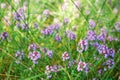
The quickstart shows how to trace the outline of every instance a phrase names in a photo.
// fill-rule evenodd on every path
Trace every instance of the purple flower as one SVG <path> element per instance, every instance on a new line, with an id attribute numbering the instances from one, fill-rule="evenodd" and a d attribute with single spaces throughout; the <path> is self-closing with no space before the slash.
<path id="1" fill-rule="evenodd" d="M 47 52 L 47 48 L 42 48 L 42 52 L 45 53 Z"/>
<path id="2" fill-rule="evenodd" d="M 1 34 L 1 39 L 3 40 L 7 39 L 8 35 L 8 32 L 4 32 L 2 33 Z"/>
<path id="3" fill-rule="evenodd" d="M 45 29 L 41 31 L 41 33 L 47 35 L 48 34 L 48 30 L 46 29 Z"/>
<path id="4" fill-rule="evenodd" d="M 89 15 L 90 13 L 89 9 L 88 11 L 87 9 L 85 12 L 86 15 Z"/>
<path id="5" fill-rule="evenodd" d="M 85 62 L 79 61 L 77 68 L 77 71 L 82 71 L 86 68 L 87 64 Z"/>
<path id="6" fill-rule="evenodd" d="M 101 41 L 105 42 L 106 38 L 106 35 L 102 33 L 101 34 L 97 36 L 97 39 Z"/>
<path id="7" fill-rule="evenodd" d="M 16 63 L 19 64 L 20 62 L 20 60 L 22 60 L 24 56 L 24 55 L 23 51 L 17 51 L 15 54 L 16 59 L 17 57 Z"/>
<path id="8" fill-rule="evenodd" d="M 75 0 L 74 3 L 79 9 L 81 6 L 80 2 L 77 0 Z"/>
<path id="9" fill-rule="evenodd" d="M 70 57 L 68 53 L 66 52 L 65 51 L 62 55 L 62 57 L 63 61 L 71 59 L 70 58 Z"/>
<path id="10" fill-rule="evenodd" d="M 115 24 L 115 28 L 119 33 L 120 31 L 120 22 L 116 22 Z"/>
<path id="11" fill-rule="evenodd" d="M 39 52 L 38 51 L 34 51 L 29 53 L 28 58 L 32 60 L 34 64 L 37 64 L 38 62 L 38 58 L 39 60 L 41 56 Z"/>
<path id="12" fill-rule="evenodd" d="M 53 53 L 52 50 L 47 50 L 47 54 L 45 55 L 48 55 L 51 59 L 53 57 Z"/>
<path id="13" fill-rule="evenodd" d="M 47 9 L 43 11 L 44 16 L 45 15 L 49 15 L 50 13 L 51 12 Z"/>
<path id="14" fill-rule="evenodd" d="M 65 18 L 64 20 L 64 24 L 68 24 L 70 22 L 69 18 Z"/>
<path id="15" fill-rule="evenodd" d="M 48 29 L 50 28 L 42 30 L 42 34 L 49 35 L 47 34 L 52 35 L 53 31 L 53 29 Z"/>
<path id="16" fill-rule="evenodd" d="M 86 74 L 87 74 L 89 70 L 88 66 L 86 66 L 84 70 Z"/>
<path id="17" fill-rule="evenodd" d="M 99 69 L 98 71 L 98 75 L 99 73 L 101 75 L 103 70 L 101 69 Z"/>
<path id="18" fill-rule="evenodd" d="M 61 36 L 58 34 L 55 35 L 55 40 L 59 42 L 60 40 L 61 42 Z"/>
<path id="19" fill-rule="evenodd" d="M 72 67 L 72 66 L 76 65 L 76 61 L 74 60 L 70 61 L 68 63 L 68 68 Z"/>
<path id="20" fill-rule="evenodd" d="M 21 26 L 23 31 L 24 30 L 28 30 L 29 29 L 29 25 L 27 24 L 23 24 Z"/>
<path id="21" fill-rule="evenodd" d="M 97 42 L 92 42 L 94 43 L 89 43 L 98 50 L 100 48 L 100 44 Z"/>
<path id="22" fill-rule="evenodd" d="M 46 71 L 49 72 L 51 72 L 52 66 L 47 65 L 46 67 Z"/>
<path id="23" fill-rule="evenodd" d="M 95 28 L 96 24 L 94 20 L 90 19 L 89 21 L 89 25 L 92 29 Z"/>
<path id="24" fill-rule="evenodd" d="M 96 40 L 97 37 L 95 32 L 91 30 L 90 29 L 87 33 L 87 36 L 88 40 L 92 40 L 90 41 Z"/>
<path id="25" fill-rule="evenodd" d="M 51 71 L 54 72 L 58 72 L 60 67 L 61 66 L 55 65 L 53 66 L 52 67 Z"/>
<path id="26" fill-rule="evenodd" d="M 49 29 L 55 30 L 59 30 L 60 27 L 59 24 L 52 24 L 53 25 L 49 26 Z"/>
<path id="27" fill-rule="evenodd" d="M 85 40 L 80 40 L 78 44 L 77 51 L 81 53 L 82 52 L 87 50 L 88 48 L 88 41 L 84 39 Z"/>
<path id="28" fill-rule="evenodd" d="M 34 28 L 38 28 L 38 24 L 36 23 L 34 23 Z"/>
<path id="29" fill-rule="evenodd" d="M 52 74 L 50 73 L 54 72 L 58 72 L 61 67 L 62 66 L 54 65 L 53 66 L 47 65 L 46 68 L 45 73 L 47 76 L 47 78 L 51 78 L 52 76 Z"/>
<path id="30" fill-rule="evenodd" d="M 53 30 L 59 30 L 59 25 L 58 24 L 55 24 L 51 25 L 47 28 L 46 28 L 40 32 L 42 32 L 42 34 L 49 35 L 47 34 L 51 35 L 53 35 L 51 34 L 55 31 Z"/>
<path id="31" fill-rule="evenodd" d="M 107 36 L 107 32 L 105 28 L 103 28 L 102 27 L 101 32 L 97 37 L 98 40 L 105 42 Z"/>
<path id="32" fill-rule="evenodd" d="M 71 39 L 71 40 L 75 40 L 76 38 L 76 34 L 72 32 L 69 30 L 67 30 L 66 33 L 67 37 Z"/>
<path id="33" fill-rule="evenodd" d="M 109 51 L 108 47 L 105 45 L 101 45 L 98 49 L 99 54 L 103 54 L 106 59 L 109 55 L 108 56 Z"/>
<path id="34" fill-rule="evenodd" d="M 109 49 L 109 51 L 108 55 L 112 57 L 113 59 L 114 57 L 115 52 L 114 49 L 110 48 L 112 49 Z"/>
<path id="35" fill-rule="evenodd" d="M 58 72 L 61 67 L 62 66 L 54 65 L 53 66 L 47 65 L 46 68 L 47 73 L 56 72 Z"/>
<path id="36" fill-rule="evenodd" d="M 110 42 L 114 40 L 115 39 L 111 36 L 108 36 L 107 38 Z"/>
<path id="37" fill-rule="evenodd" d="M 14 19 L 18 21 L 22 20 L 21 19 L 21 17 L 17 12 L 15 13 L 14 14 Z"/>
<path id="38" fill-rule="evenodd" d="M 28 46 L 28 50 L 35 50 L 39 47 L 35 44 L 33 43 Z"/>
<path id="39" fill-rule="evenodd" d="M 110 59 L 108 60 L 103 64 L 108 68 L 112 68 L 114 65 L 114 60 L 112 59 Z"/>
<path id="40" fill-rule="evenodd" d="M 14 13 L 14 19 L 18 21 L 25 20 L 25 17 L 23 8 L 20 8 L 17 10 L 18 11 Z"/>
<path id="41" fill-rule="evenodd" d="M 19 23 L 16 23 L 16 27 L 18 28 L 21 27 L 21 23 L 17 22 Z"/>
<path id="42" fill-rule="evenodd" d="M 24 55 L 23 51 L 17 51 L 15 55 L 15 57 L 20 59 L 21 60 L 24 56 Z"/>

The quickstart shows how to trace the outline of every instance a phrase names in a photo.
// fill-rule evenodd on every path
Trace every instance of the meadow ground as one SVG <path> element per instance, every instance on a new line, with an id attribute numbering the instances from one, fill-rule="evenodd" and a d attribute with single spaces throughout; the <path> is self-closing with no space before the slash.
<path id="1" fill-rule="evenodd" d="M 120 0 L 0 0 L 0 80 L 120 80 Z"/>

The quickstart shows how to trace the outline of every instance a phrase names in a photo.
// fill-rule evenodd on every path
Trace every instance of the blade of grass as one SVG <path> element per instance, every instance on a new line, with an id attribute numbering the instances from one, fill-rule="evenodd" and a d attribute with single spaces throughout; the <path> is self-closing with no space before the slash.
<path id="1" fill-rule="evenodd" d="M 35 79 L 44 75 L 46 74 L 39 74 L 31 77 L 29 77 L 23 80 L 28 80 Z"/>
<path id="2" fill-rule="evenodd" d="M 8 71 L 6 80 L 9 80 L 10 74 L 10 72 L 12 68 L 13 62 L 12 62 L 9 67 L 9 70 Z"/>

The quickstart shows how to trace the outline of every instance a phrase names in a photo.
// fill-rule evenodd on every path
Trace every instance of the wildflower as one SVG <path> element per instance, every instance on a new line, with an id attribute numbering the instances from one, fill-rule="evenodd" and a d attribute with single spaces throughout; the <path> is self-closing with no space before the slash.
<path id="1" fill-rule="evenodd" d="M 23 31 L 24 30 L 28 30 L 29 29 L 29 25 L 27 24 L 23 24 L 21 26 Z"/>
<path id="2" fill-rule="evenodd" d="M 46 68 L 46 70 L 49 74 L 51 72 L 52 68 L 52 66 L 47 65 Z"/>
<path id="3" fill-rule="evenodd" d="M 35 50 L 39 47 L 34 43 L 33 43 L 28 46 L 28 50 Z"/>
<path id="4" fill-rule="evenodd" d="M 65 18 L 64 20 L 64 24 L 68 24 L 70 22 L 69 18 Z"/>
<path id="5" fill-rule="evenodd" d="M 115 52 L 114 49 L 110 48 L 112 49 L 109 49 L 109 51 L 108 55 L 112 57 L 113 59 L 114 57 Z"/>
<path id="6" fill-rule="evenodd" d="M 61 66 L 55 65 L 53 66 L 52 67 L 51 71 L 54 72 L 58 72 L 60 67 Z"/>
<path id="7" fill-rule="evenodd" d="M 8 35 L 8 32 L 4 32 L 2 33 L 1 34 L 1 39 L 3 40 L 7 39 Z"/>
<path id="8" fill-rule="evenodd" d="M 54 65 L 53 66 L 47 65 L 46 68 L 46 70 L 48 73 L 53 72 L 58 72 L 61 67 L 62 66 Z"/>
<path id="9" fill-rule="evenodd" d="M 14 19 L 18 21 L 22 20 L 21 19 L 20 15 L 18 13 L 14 13 Z"/>
<path id="10" fill-rule="evenodd" d="M 115 28 L 119 33 L 120 31 L 120 22 L 116 22 L 115 24 Z"/>
<path id="11" fill-rule="evenodd" d="M 77 71 L 82 71 L 86 68 L 87 64 L 85 62 L 79 61 L 77 68 Z"/>
<path id="12" fill-rule="evenodd" d="M 49 35 L 47 34 L 52 35 L 53 31 L 54 30 L 49 28 L 47 29 L 42 30 L 42 34 Z"/>
<path id="13" fill-rule="evenodd" d="M 23 51 L 17 51 L 15 55 L 15 57 L 19 58 L 21 60 L 24 56 L 24 55 Z"/>
<path id="14" fill-rule="evenodd" d="M 109 55 L 108 56 L 109 51 L 108 47 L 105 45 L 101 45 L 98 49 L 99 54 L 103 54 L 106 59 Z"/>
<path id="15" fill-rule="evenodd" d="M 114 65 L 114 60 L 112 59 L 110 59 L 108 60 L 103 64 L 108 68 L 112 68 Z"/>
<path id="16" fill-rule="evenodd" d="M 34 28 L 38 28 L 38 24 L 36 23 L 34 23 Z"/>
<path id="17" fill-rule="evenodd" d="M 103 29 L 102 27 L 101 32 L 97 37 L 98 40 L 105 42 L 107 35 L 107 31 L 104 27 Z"/>
<path id="18" fill-rule="evenodd" d="M 114 40 L 115 39 L 111 36 L 108 36 L 107 38 L 110 42 Z"/>
<path id="19" fill-rule="evenodd" d="M 68 2 L 65 2 L 62 6 L 62 10 L 64 11 L 68 9 Z"/>
<path id="20" fill-rule="evenodd" d="M 92 29 L 95 28 L 96 24 L 94 20 L 90 19 L 89 21 L 89 25 Z"/>
<path id="21" fill-rule="evenodd" d="M 47 54 L 51 59 L 53 57 L 53 53 L 52 50 L 47 50 Z"/>
<path id="22" fill-rule="evenodd" d="M 1 7 L 3 10 L 6 6 L 6 4 L 5 3 L 1 3 Z"/>
<path id="23" fill-rule="evenodd" d="M 100 74 L 101 75 L 103 71 L 104 70 L 100 69 L 98 70 L 98 74 Z"/>
<path id="24" fill-rule="evenodd" d="M 74 60 L 70 61 L 68 63 L 68 68 L 72 67 L 72 66 L 76 65 L 76 61 Z"/>
<path id="25" fill-rule="evenodd" d="M 86 15 L 89 15 L 90 13 L 89 9 L 88 11 L 87 9 L 85 12 Z"/>
<path id="26" fill-rule="evenodd" d="M 53 66 L 47 65 L 46 68 L 45 73 L 47 76 L 47 78 L 51 78 L 52 76 L 51 72 L 58 72 L 61 67 L 62 66 L 54 65 Z"/>
<path id="27" fill-rule="evenodd" d="M 46 68 L 45 73 L 47 76 L 47 78 L 51 78 L 52 76 L 51 72 L 52 66 L 47 65 Z"/>
<path id="28" fill-rule="evenodd" d="M 17 22 L 16 25 L 17 28 L 21 27 L 21 23 Z"/>
<path id="29" fill-rule="evenodd" d="M 80 40 L 78 44 L 77 51 L 81 53 L 82 52 L 87 50 L 88 48 L 88 42 L 85 38 L 84 40 Z"/>
<path id="30" fill-rule="evenodd" d="M 86 74 L 88 73 L 89 69 L 87 65 L 86 66 L 84 70 Z"/>
<path id="31" fill-rule="evenodd" d="M 68 53 L 66 52 L 65 51 L 62 55 L 63 62 L 64 61 L 70 59 L 70 57 Z"/>
<path id="32" fill-rule="evenodd" d="M 57 30 L 59 30 L 60 26 L 59 28 L 59 24 L 53 24 L 49 26 L 48 29 Z"/>
<path id="33" fill-rule="evenodd" d="M 116 8 L 113 9 L 114 14 L 117 14 L 118 13 L 118 9 Z"/>
<path id="34" fill-rule="evenodd" d="M 30 58 L 33 62 L 35 64 L 39 63 L 38 62 L 38 58 L 39 60 L 41 56 L 39 52 L 38 51 L 34 51 L 29 53 L 28 58 Z"/>
<path id="35" fill-rule="evenodd" d="M 79 9 L 81 6 L 80 2 L 77 0 L 75 0 L 74 3 Z"/>
<path id="36" fill-rule="evenodd" d="M 36 17 L 38 22 L 39 20 L 40 22 L 41 16 L 41 15 L 39 15 Z"/>
<path id="37" fill-rule="evenodd" d="M 75 40 L 76 38 L 76 34 L 72 32 L 69 30 L 67 30 L 66 33 L 67 37 L 71 39 L 71 40 Z"/>
<path id="38" fill-rule="evenodd" d="M 106 37 L 102 32 L 101 34 L 97 36 L 97 39 L 101 41 L 105 42 L 106 38 Z"/>
<path id="39" fill-rule="evenodd" d="M 45 53 L 47 52 L 47 48 L 42 48 L 42 52 Z"/>
<path id="40" fill-rule="evenodd" d="M 15 54 L 16 59 L 17 57 L 16 63 L 19 64 L 20 62 L 20 60 L 22 60 L 24 56 L 24 55 L 23 51 L 17 51 Z"/>
<path id="41" fill-rule="evenodd" d="M 56 34 L 55 36 L 55 40 L 59 42 L 60 40 L 61 42 L 61 38 L 59 34 Z"/>
<path id="42" fill-rule="evenodd" d="M 18 21 L 25 20 L 25 16 L 23 8 L 20 8 L 17 10 L 18 11 L 14 13 L 14 19 Z"/>
<path id="43" fill-rule="evenodd" d="M 47 9 L 43 11 L 44 16 L 45 15 L 49 15 L 50 13 L 51 12 Z"/>
<path id="44" fill-rule="evenodd" d="M 92 42 L 94 43 L 89 43 L 98 50 L 100 48 L 100 44 L 97 42 Z"/>
<path id="45" fill-rule="evenodd" d="M 89 40 L 93 41 L 91 40 L 96 40 L 96 36 L 97 37 L 95 32 L 91 30 L 90 29 L 87 33 L 87 36 L 88 40 Z"/>
<path id="46" fill-rule="evenodd" d="M 118 38 L 114 38 L 114 41 L 118 41 L 116 42 L 120 41 L 120 39 Z"/>

